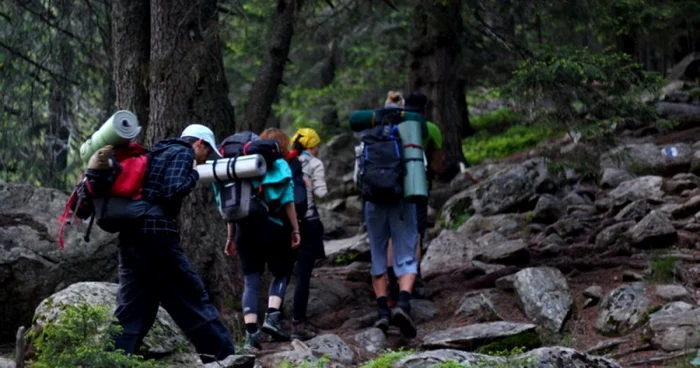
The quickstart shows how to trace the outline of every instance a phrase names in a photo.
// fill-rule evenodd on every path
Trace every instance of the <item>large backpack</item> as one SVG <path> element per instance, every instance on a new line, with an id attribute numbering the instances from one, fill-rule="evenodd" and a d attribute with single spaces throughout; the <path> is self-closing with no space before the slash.
<path id="1" fill-rule="evenodd" d="M 222 218 L 228 222 L 240 222 L 246 220 L 255 220 L 269 216 L 275 210 L 264 201 L 262 183 L 254 187 L 251 178 L 244 179 L 236 177 L 234 171 L 234 177 L 226 180 L 217 179 L 214 184 L 217 194 L 217 205 Z M 276 140 L 259 139 L 251 132 L 241 132 L 228 137 L 220 144 L 219 150 L 224 158 L 238 157 L 250 154 L 260 154 L 264 159 L 268 168 L 272 167 L 275 160 L 282 157 Z"/>
<path id="2" fill-rule="evenodd" d="M 361 138 L 363 149 L 360 159 L 360 172 L 359 176 L 360 188 L 363 198 L 371 202 L 388 204 L 400 201 L 403 197 L 403 183 L 405 172 L 404 162 L 402 152 L 402 145 L 397 126 L 389 121 L 384 121 L 382 124 L 364 131 Z"/>
<path id="3" fill-rule="evenodd" d="M 148 171 L 149 157 L 152 153 L 137 143 L 132 142 L 127 144 L 114 147 L 110 159 L 111 165 L 110 169 L 87 169 L 84 176 L 76 186 L 66 206 L 64 213 L 59 219 L 61 223 L 59 231 L 59 244 L 63 249 L 64 245 L 62 237 L 64 226 L 75 218 L 82 220 L 91 220 L 84 238 L 88 242 L 91 228 L 94 221 L 103 230 L 112 233 L 121 231 L 127 227 L 133 226 L 133 220 L 143 216 L 163 217 L 164 213 L 161 207 L 142 198 L 142 185 Z"/>

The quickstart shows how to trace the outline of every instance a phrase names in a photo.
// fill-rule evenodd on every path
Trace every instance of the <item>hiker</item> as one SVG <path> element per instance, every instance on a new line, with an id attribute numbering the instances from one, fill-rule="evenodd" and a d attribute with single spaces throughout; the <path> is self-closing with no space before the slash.
<path id="1" fill-rule="evenodd" d="M 138 353 L 144 337 L 154 323 L 160 303 L 192 343 L 205 363 L 223 359 L 235 353 L 230 332 L 222 322 L 206 291 L 202 281 L 192 267 L 182 248 L 176 222 L 183 199 L 195 188 L 199 176 L 195 168 L 217 150 L 214 135 L 210 128 L 197 124 L 186 126 L 180 138 L 165 139 L 157 143 L 149 158 L 148 167 L 142 186 L 142 199 L 160 207 L 164 216 L 151 216 L 139 218 L 119 233 L 119 288 L 117 296 L 117 306 L 114 315 L 124 331 L 115 337 L 114 349 L 123 349 L 128 355 Z"/>
<path id="2" fill-rule="evenodd" d="M 436 175 L 442 174 L 442 162 L 443 158 L 442 145 L 443 141 L 441 132 L 438 126 L 430 121 L 426 121 L 428 136 L 423 138 L 423 147 L 428 165 L 426 169 L 428 196 L 420 199 L 416 203 L 417 228 L 419 239 L 418 245 L 416 247 L 416 256 L 418 273 L 416 283 L 417 286 L 421 283 L 420 270 L 420 264 L 426 228 L 428 205 L 428 200 L 432 186 L 432 182 Z M 423 93 L 416 91 L 408 95 L 405 99 L 405 110 L 419 113 L 427 118 L 428 106 L 428 99 Z M 389 298 L 389 305 L 394 306 L 398 301 L 399 288 L 397 279 L 393 269 L 392 259 L 393 247 L 390 241 L 388 248 L 388 275 L 390 295 Z M 417 296 L 416 291 L 414 288 L 414 296 Z"/>
<path id="3" fill-rule="evenodd" d="M 264 177 L 253 181 L 253 187 L 262 186 L 263 201 L 271 208 L 269 214 L 263 218 L 257 217 L 227 224 L 228 235 L 224 253 L 232 257 L 239 257 L 244 277 L 244 289 L 242 302 L 246 333 L 245 350 L 261 349 L 261 331 L 269 335 L 276 341 L 289 341 L 289 336 L 280 323 L 280 309 L 286 290 L 289 273 L 288 269 L 292 252 L 300 243 L 300 233 L 294 203 L 294 186 L 290 168 L 284 158 L 288 151 L 289 142 L 286 134 L 278 129 L 267 129 L 260 136 L 260 140 L 271 139 L 277 140 L 281 156 L 268 166 Z M 273 276 L 268 295 L 268 306 L 261 330 L 257 326 L 258 298 L 262 275 L 266 266 Z"/>
<path id="4" fill-rule="evenodd" d="M 315 198 L 323 198 L 328 193 L 323 162 L 317 158 L 321 140 L 316 131 L 310 128 L 300 128 L 292 138 L 294 150 L 301 152 L 298 158 L 301 164 L 308 206 L 307 210 L 303 215 L 300 228 L 302 241 L 295 258 L 297 269 L 297 280 L 294 297 L 292 327 L 292 338 L 303 341 L 315 337 L 314 329 L 306 320 L 311 274 L 316 260 L 325 258 L 325 253 L 323 239 L 324 229 L 315 202 Z"/>
<path id="5" fill-rule="evenodd" d="M 359 180 L 364 203 L 364 221 L 369 239 L 372 265 L 371 270 L 373 287 L 375 292 L 378 309 L 378 318 L 374 326 L 386 333 L 390 325 L 398 326 L 404 336 L 411 338 L 416 337 L 416 329 L 410 315 L 411 310 L 410 299 L 417 273 L 416 246 L 418 241 L 415 204 L 405 200 L 403 196 L 403 186 L 400 182 L 405 171 L 396 124 L 399 118 L 398 114 L 389 114 L 382 118 L 382 123 L 361 133 L 363 152 L 360 157 L 361 173 Z M 390 309 L 388 303 L 387 264 L 388 239 L 393 241 L 393 263 L 400 290 L 396 307 Z M 399 92 L 389 91 L 385 106 L 402 108 L 404 103 L 403 98 Z"/>

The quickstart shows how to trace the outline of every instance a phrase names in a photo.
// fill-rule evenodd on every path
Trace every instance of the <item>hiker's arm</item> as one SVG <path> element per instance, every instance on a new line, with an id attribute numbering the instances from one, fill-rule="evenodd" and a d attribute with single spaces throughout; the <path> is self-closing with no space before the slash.
<path id="1" fill-rule="evenodd" d="M 196 169 L 193 169 L 194 154 L 192 150 L 183 149 L 170 161 L 165 171 L 163 192 L 165 198 L 177 198 L 187 196 L 196 185 L 199 175 Z"/>
<path id="2" fill-rule="evenodd" d="M 441 175 L 443 171 L 443 150 L 441 149 L 435 149 L 432 154 L 431 161 L 429 164 L 433 171 L 439 175 Z"/>
<path id="3" fill-rule="evenodd" d="M 322 198 L 327 195 L 328 192 L 325 177 L 325 171 L 323 163 L 319 160 L 318 166 L 314 168 L 311 178 L 312 180 L 312 186 L 311 184 L 313 194 L 315 198 Z"/>
<path id="4" fill-rule="evenodd" d="M 284 207 L 290 223 L 292 227 L 292 243 L 291 245 L 294 250 L 300 245 L 300 236 L 299 225 L 296 212 L 295 206 L 293 201 L 292 201 L 285 204 Z"/>

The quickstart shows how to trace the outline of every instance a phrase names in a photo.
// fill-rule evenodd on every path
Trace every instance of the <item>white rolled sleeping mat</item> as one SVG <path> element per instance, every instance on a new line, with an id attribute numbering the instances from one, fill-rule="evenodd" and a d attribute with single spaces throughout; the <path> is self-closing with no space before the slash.
<path id="1" fill-rule="evenodd" d="M 203 184 L 208 184 L 218 180 L 223 182 L 232 181 L 239 179 L 245 179 L 265 176 L 266 170 L 266 164 L 264 158 L 258 154 L 211 160 L 209 160 L 202 164 L 197 166 L 197 170 L 199 174 L 199 182 Z"/>

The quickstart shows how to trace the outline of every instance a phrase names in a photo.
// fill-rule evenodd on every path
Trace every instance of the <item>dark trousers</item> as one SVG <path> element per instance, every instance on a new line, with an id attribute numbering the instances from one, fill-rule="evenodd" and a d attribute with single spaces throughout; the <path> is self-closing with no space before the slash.
<path id="1" fill-rule="evenodd" d="M 211 302 L 201 280 L 194 270 L 180 245 L 179 235 L 175 233 L 165 233 L 156 235 L 137 232 L 121 232 L 119 238 L 119 287 L 115 316 L 123 330 L 121 334 L 115 337 L 115 348 L 124 350 L 128 354 L 138 353 L 144 337 L 153 325 L 160 303 L 169 314 L 195 347 L 203 362 L 210 362 L 216 359 L 221 360 L 235 352 L 230 332 L 220 319 L 217 311 Z"/>
<path id="2" fill-rule="evenodd" d="M 294 297 L 293 321 L 304 321 L 306 318 L 312 272 L 316 260 L 325 257 L 325 253 L 323 241 L 323 236 L 324 230 L 322 222 L 318 218 L 310 220 L 306 219 L 302 221 L 300 226 L 301 238 L 301 246 L 296 253 L 296 262 L 297 278 Z"/>

